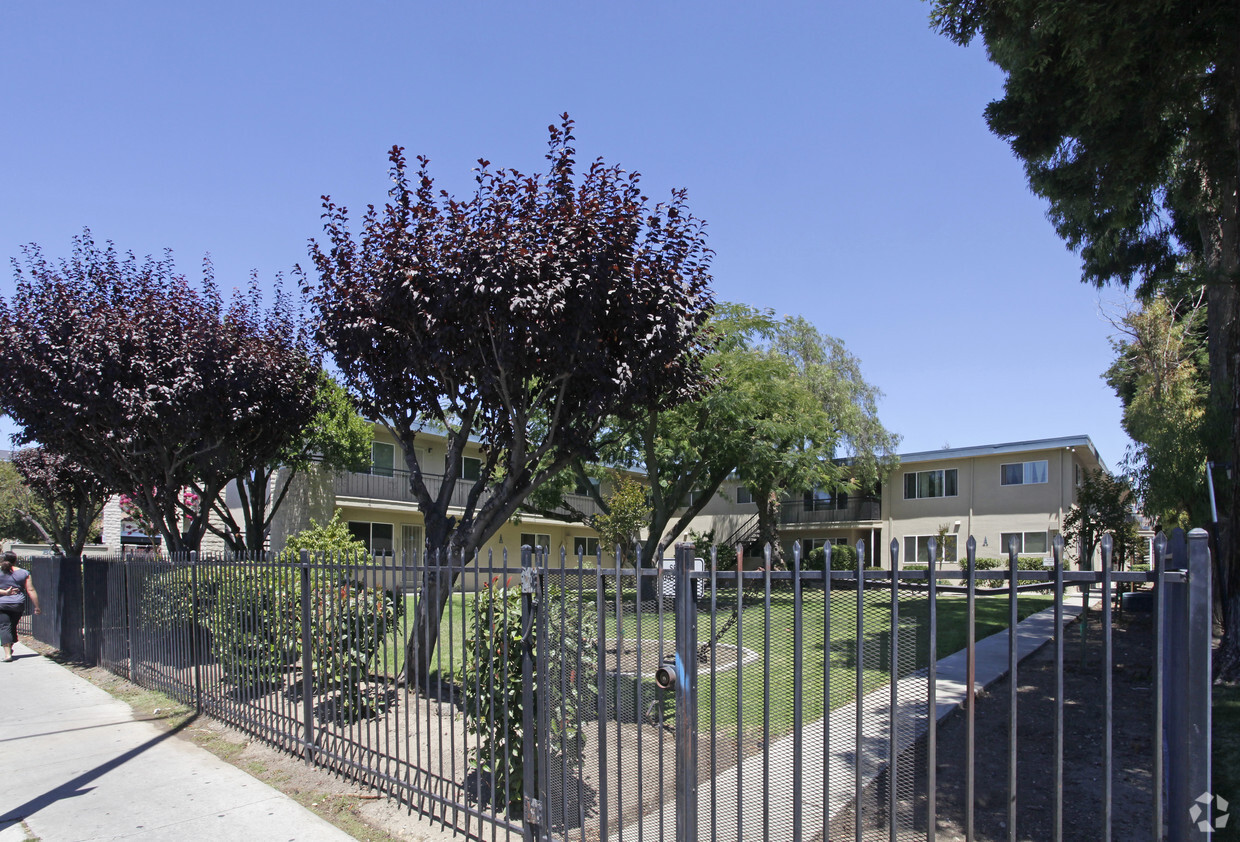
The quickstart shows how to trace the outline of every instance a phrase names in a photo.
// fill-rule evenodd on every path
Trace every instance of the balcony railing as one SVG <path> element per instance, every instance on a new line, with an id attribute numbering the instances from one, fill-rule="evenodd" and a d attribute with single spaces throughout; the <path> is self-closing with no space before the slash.
<path id="1" fill-rule="evenodd" d="M 779 521 L 783 524 L 827 524 L 875 521 L 882 519 L 880 501 L 874 498 L 851 498 L 840 508 L 835 501 L 815 500 L 808 503 L 802 497 L 782 502 Z"/>
<path id="2" fill-rule="evenodd" d="M 411 490 L 409 472 L 400 470 L 380 469 L 374 473 L 358 472 L 342 472 L 335 476 L 335 496 L 409 503 L 416 505 L 416 500 Z M 586 495 L 568 494 L 564 496 L 567 504 L 588 516 L 599 513 L 599 508 L 592 498 Z M 474 484 L 473 480 L 457 480 L 449 504 L 450 508 L 463 509 Z M 440 493 L 444 480 L 441 475 L 422 474 L 423 478 L 430 496 L 435 497 Z M 568 508 L 559 508 L 556 512 L 567 515 Z M 490 492 L 484 492 L 480 501 L 484 501 Z"/>

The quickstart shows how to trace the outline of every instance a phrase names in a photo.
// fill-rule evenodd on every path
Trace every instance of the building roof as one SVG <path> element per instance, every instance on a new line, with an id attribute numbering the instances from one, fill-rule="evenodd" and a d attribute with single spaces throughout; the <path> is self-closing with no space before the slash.
<path id="1" fill-rule="evenodd" d="M 947 448 L 903 454 L 899 457 L 902 464 L 1011 454 L 1066 448 L 1074 448 L 1079 447 L 1087 449 L 1103 470 L 1109 472 L 1088 435 L 1071 436 L 957 448 Z"/>

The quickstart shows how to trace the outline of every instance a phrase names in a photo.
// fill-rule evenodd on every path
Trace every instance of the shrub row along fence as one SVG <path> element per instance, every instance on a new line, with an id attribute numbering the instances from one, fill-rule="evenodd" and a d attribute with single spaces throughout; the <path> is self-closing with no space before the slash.
<path id="1" fill-rule="evenodd" d="M 30 561 L 46 610 L 26 630 L 53 647 L 74 641 L 63 619 L 80 610 L 82 658 L 207 713 L 311 762 L 375 787 L 415 809 L 484 838 L 615 840 L 934 838 L 945 822 L 975 839 L 977 819 L 996 819 L 1013 840 L 1032 809 L 1048 829 L 1039 838 L 1064 838 L 1065 741 L 1084 727 L 1096 736 L 1097 751 L 1083 754 L 1073 742 L 1069 764 L 1093 764 L 1098 780 L 1088 805 L 1073 802 L 1071 827 L 1089 827 L 1083 838 L 1111 838 L 1118 764 L 1124 768 L 1128 813 L 1139 807 L 1150 838 L 1183 838 L 1211 815 L 1193 799 L 1209 789 L 1210 567 L 1205 532 L 1158 541 L 1153 571 L 1112 572 L 1107 543 L 1101 571 L 1019 570 L 1013 549 L 1009 569 L 988 569 L 981 589 L 973 539 L 959 584 L 940 584 L 940 570 L 901 570 L 894 542 L 890 570 L 802 570 L 798 545 L 789 571 L 727 569 L 717 556 L 695 560 L 691 544 L 677 547 L 675 560 L 637 568 L 522 549 L 519 566 L 489 555 L 425 564 L 416 559 L 193 555 L 172 560 L 86 559 L 80 569 L 58 558 Z M 1121 584 L 1153 585 L 1150 705 L 1139 727 L 1146 750 L 1137 780 L 1114 757 L 1112 600 Z M 1053 657 L 1050 734 L 1032 747 L 1020 744 L 1019 635 L 981 639 L 1040 612 Z M 1012 680 L 1002 747 L 979 752 L 978 654 L 996 642 Z M 1066 697 L 1069 621 L 1079 610 L 1081 589 L 1097 594 L 1099 638 L 1082 662 L 1092 678 L 1089 704 Z M 1047 752 L 1049 775 L 1021 777 L 1016 762 L 1033 751 Z M 961 766 L 960 797 L 950 803 L 938 774 L 951 761 Z M 939 745 L 940 722 L 947 715 L 959 720 L 955 744 Z"/>

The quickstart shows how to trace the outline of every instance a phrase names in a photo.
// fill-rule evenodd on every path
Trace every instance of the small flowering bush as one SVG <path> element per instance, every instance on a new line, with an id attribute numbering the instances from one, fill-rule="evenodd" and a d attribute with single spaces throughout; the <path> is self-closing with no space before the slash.
<path id="1" fill-rule="evenodd" d="M 391 635 L 404 611 L 404 600 L 387 591 L 362 587 L 358 582 L 346 581 L 332 585 L 320 581 L 311 594 L 311 650 L 315 685 L 318 692 L 335 694 L 339 716 L 350 721 L 382 712 L 387 702 L 368 687 L 374 662 L 386 639 Z"/>

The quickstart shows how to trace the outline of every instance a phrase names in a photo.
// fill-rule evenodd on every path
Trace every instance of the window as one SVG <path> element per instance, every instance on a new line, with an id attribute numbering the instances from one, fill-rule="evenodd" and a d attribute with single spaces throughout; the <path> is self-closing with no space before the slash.
<path id="1" fill-rule="evenodd" d="M 521 546 L 539 547 L 549 551 L 551 546 L 551 539 L 549 534 L 533 533 L 521 533 L 520 538 L 520 542 Z"/>
<path id="2" fill-rule="evenodd" d="M 460 480 L 475 481 L 481 476 L 482 460 L 477 458 L 469 457 L 462 457 L 461 464 L 461 471 Z M 445 474 L 447 471 L 447 456 L 445 456 Z"/>
<path id="3" fill-rule="evenodd" d="M 393 551 L 393 525 L 389 523 L 378 523 L 349 521 L 348 526 L 350 533 L 364 543 L 368 552 L 374 554 Z"/>
<path id="4" fill-rule="evenodd" d="M 414 563 L 422 557 L 423 548 L 423 534 L 422 527 L 418 525 L 404 524 L 402 528 L 402 551 L 410 564 Z"/>
<path id="5" fill-rule="evenodd" d="M 937 544 L 941 541 L 938 535 L 932 536 L 906 536 L 904 540 L 904 549 L 903 564 L 914 563 L 929 564 L 929 541 L 933 537 Z M 958 561 L 958 536 L 954 534 L 948 534 L 942 538 L 941 546 L 937 549 L 937 562 L 949 562 L 954 563 Z"/>
<path id="6" fill-rule="evenodd" d="M 573 552 L 574 557 L 597 558 L 599 550 L 599 539 L 592 537 L 574 537 Z"/>
<path id="7" fill-rule="evenodd" d="M 904 474 L 904 499 L 912 499 L 957 496 L 957 469 L 940 469 Z"/>
<path id="8" fill-rule="evenodd" d="M 1043 484 L 1048 482 L 1048 464 L 1046 460 L 1017 463 L 1001 464 L 1001 485 Z"/>
<path id="9" fill-rule="evenodd" d="M 586 496 L 590 495 L 594 491 L 598 491 L 600 484 L 599 479 L 592 477 L 587 477 L 585 481 L 578 479 L 573 492 L 578 495 Z"/>
<path id="10" fill-rule="evenodd" d="M 1009 549 L 1009 541 L 1015 540 L 1017 554 L 1026 553 L 1042 554 L 1048 552 L 1048 532 L 1043 531 L 1039 532 L 1025 532 L 1001 533 L 999 546 L 1000 552 L 1007 553 Z"/>
<path id="11" fill-rule="evenodd" d="M 372 442 L 371 451 L 371 463 L 369 472 L 373 475 L 390 477 L 394 476 L 395 454 L 395 446 L 389 443 L 379 442 Z"/>
<path id="12" fill-rule="evenodd" d="M 736 490 L 736 502 L 739 504 L 749 504 L 753 503 L 752 495 L 749 489 L 744 486 L 738 486 Z"/>
<path id="13" fill-rule="evenodd" d="M 804 506 L 807 511 L 819 511 L 828 510 L 834 508 L 833 499 L 830 492 L 822 489 L 814 489 L 804 494 Z"/>

